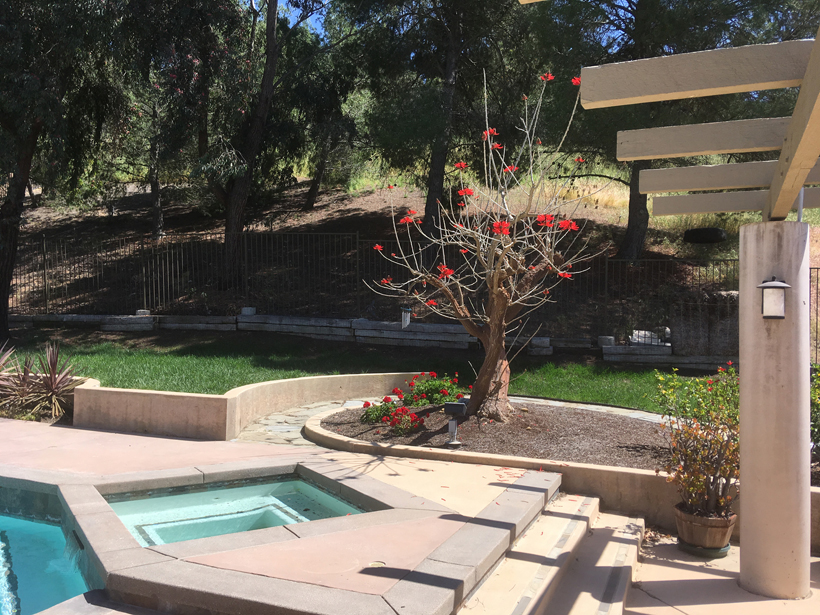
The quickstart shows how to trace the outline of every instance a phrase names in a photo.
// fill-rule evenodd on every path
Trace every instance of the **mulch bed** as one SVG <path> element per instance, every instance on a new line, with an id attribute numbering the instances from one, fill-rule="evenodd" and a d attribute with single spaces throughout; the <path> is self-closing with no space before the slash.
<path id="1" fill-rule="evenodd" d="M 668 456 L 666 441 L 655 423 L 602 412 L 555 408 L 528 401 L 525 405 L 514 403 L 515 413 L 508 423 L 491 422 L 471 417 L 460 421 L 459 438 L 462 443 L 461 450 L 476 452 L 652 470 L 664 468 Z M 361 409 L 350 409 L 332 415 L 324 419 L 320 425 L 328 431 L 363 441 L 437 448 L 446 448 L 449 416 L 435 409 L 425 421 L 425 430 L 403 436 L 392 436 L 389 429 L 382 425 L 361 423 Z M 820 487 L 820 461 L 816 460 L 812 465 L 812 485 Z M 424 415 L 425 410 L 415 410 L 419 414 Z"/>
<path id="2" fill-rule="evenodd" d="M 514 403 L 515 413 L 511 420 L 505 423 L 492 422 L 471 417 L 461 420 L 458 431 L 462 450 L 478 452 L 654 470 L 665 465 L 668 454 L 665 441 L 656 424 L 636 419 L 599 412 L 555 408 L 530 402 L 525 405 Z M 322 427 L 329 431 L 360 440 L 379 443 L 444 448 L 448 437 L 448 416 L 441 411 L 433 411 L 425 421 L 425 430 L 404 436 L 392 436 L 386 426 L 361 423 L 361 409 L 351 409 L 331 415 L 322 421 Z"/>

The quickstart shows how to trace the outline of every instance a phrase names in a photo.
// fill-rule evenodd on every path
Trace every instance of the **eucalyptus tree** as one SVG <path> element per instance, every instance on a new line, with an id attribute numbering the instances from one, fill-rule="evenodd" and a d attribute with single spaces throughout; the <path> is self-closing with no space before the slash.
<path id="1" fill-rule="evenodd" d="M 60 168 L 76 177 L 80 175 L 107 118 L 123 110 L 125 100 L 110 58 L 111 41 L 119 15 L 117 3 L 98 0 L 4 0 L 0 5 L 0 128 L 7 151 L 0 159 L 2 177 L 8 177 L 7 190 L 0 207 L 0 338 L 8 338 L 8 300 L 15 262 L 25 193 L 34 160 L 40 157 L 47 168 Z"/>

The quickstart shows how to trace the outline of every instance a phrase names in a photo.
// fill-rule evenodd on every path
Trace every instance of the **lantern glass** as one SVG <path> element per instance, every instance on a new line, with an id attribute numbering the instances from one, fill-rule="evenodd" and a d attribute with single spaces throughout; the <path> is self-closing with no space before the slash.
<path id="1" fill-rule="evenodd" d="M 762 310 L 763 318 L 768 318 L 781 319 L 785 318 L 785 288 L 763 288 L 762 295 L 763 295 Z"/>

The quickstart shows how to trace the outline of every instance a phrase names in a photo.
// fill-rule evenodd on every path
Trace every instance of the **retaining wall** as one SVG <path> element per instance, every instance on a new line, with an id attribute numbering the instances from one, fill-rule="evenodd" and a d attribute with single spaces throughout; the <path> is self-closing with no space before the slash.
<path id="1" fill-rule="evenodd" d="M 101 387 L 98 380 L 89 380 L 75 389 L 73 426 L 82 428 L 205 440 L 230 440 L 236 437 L 246 426 L 262 416 L 300 405 L 319 402 L 381 396 L 413 377 L 413 373 L 391 373 L 387 374 L 362 374 L 307 377 L 258 383 L 233 389 L 222 395 L 210 395 Z"/>

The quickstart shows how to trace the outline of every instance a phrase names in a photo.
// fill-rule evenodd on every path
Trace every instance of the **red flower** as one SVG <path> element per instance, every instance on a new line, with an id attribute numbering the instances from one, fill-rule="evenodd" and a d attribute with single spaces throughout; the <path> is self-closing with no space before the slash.
<path id="1" fill-rule="evenodd" d="M 414 395 L 413 397 L 414 401 L 418 401 L 419 397 L 420 396 Z"/>
<path id="2" fill-rule="evenodd" d="M 733 364 L 733 362 L 732 361 L 728 361 L 727 364 L 727 365 L 732 366 Z"/>
<path id="3" fill-rule="evenodd" d="M 394 186 L 389 184 L 388 187 L 388 189 L 392 190 L 394 187 Z"/>
<path id="4" fill-rule="evenodd" d="M 415 221 L 409 216 L 406 216 L 398 221 L 401 224 L 411 224 Z"/>
<path id="5" fill-rule="evenodd" d="M 420 375 L 420 376 L 424 376 L 425 374 L 425 372 L 421 372 Z"/>
<path id="6" fill-rule="evenodd" d="M 401 394 L 402 390 L 397 387 L 394 387 L 394 388 L 391 392 L 396 395 Z"/>
<path id="7" fill-rule="evenodd" d="M 431 299 L 426 302 L 426 305 L 432 306 L 436 306 L 438 305 L 436 301 Z"/>
<path id="8" fill-rule="evenodd" d="M 363 405 L 363 408 L 367 408 L 371 406 L 371 403 L 367 401 L 365 401 Z"/>
<path id="9" fill-rule="evenodd" d="M 473 386 L 472 385 L 468 385 L 468 389 L 472 390 Z"/>
<path id="10" fill-rule="evenodd" d="M 585 159 L 581 157 L 577 157 L 574 162 L 581 163 L 585 162 Z"/>
<path id="11" fill-rule="evenodd" d="M 459 162 L 454 165 L 456 169 L 462 170 L 467 168 L 468 167 L 467 163 L 463 162 Z"/>
<path id="12" fill-rule="evenodd" d="M 387 416 L 383 416 L 385 417 L 382 417 L 382 422 L 388 422 L 388 420 L 389 420 Z"/>
<path id="13" fill-rule="evenodd" d="M 409 215 L 413 215 L 417 214 L 417 211 L 410 209 L 412 210 L 408 210 L 407 214 Z"/>
<path id="14" fill-rule="evenodd" d="M 447 390 L 445 389 L 441 389 L 440 392 L 440 394 L 444 396 L 448 396 L 449 394 Z"/>
<path id="15" fill-rule="evenodd" d="M 539 76 L 540 80 L 545 81 L 551 81 L 555 79 L 554 75 L 549 72 L 544 73 L 546 74 Z"/>
<path id="16" fill-rule="evenodd" d="M 378 251 L 382 251 L 383 250 L 383 246 L 376 244 L 373 249 Z"/>
<path id="17" fill-rule="evenodd" d="M 460 393 L 456 395 L 456 399 L 460 399 L 464 397 L 462 393 L 461 395 Z"/>
<path id="18" fill-rule="evenodd" d="M 494 222 L 492 225 L 492 232 L 496 234 L 509 235 L 510 233 L 510 226 L 508 222 L 504 221 Z"/>
<path id="19" fill-rule="evenodd" d="M 522 101 L 527 101 L 528 99 L 528 98 L 526 95 L 522 95 Z"/>
<path id="20" fill-rule="evenodd" d="M 572 85 L 579 86 L 580 86 L 581 82 L 581 78 L 576 76 L 571 79 Z"/>
<path id="21" fill-rule="evenodd" d="M 487 140 L 488 136 L 498 136 L 499 134 L 496 130 L 495 128 L 489 128 L 489 129 L 483 132 L 482 140 Z"/>
<path id="22" fill-rule="evenodd" d="M 392 278 L 388 277 L 387 278 L 383 278 L 380 283 L 384 285 L 387 285 L 391 283 L 392 282 Z"/>
<path id="23" fill-rule="evenodd" d="M 466 249 L 460 249 L 460 252 L 463 254 L 468 253 L 468 250 Z"/>
<path id="24" fill-rule="evenodd" d="M 559 272 L 558 275 L 559 277 L 571 279 L 572 278 L 572 274 L 565 272 Z"/>
<path id="25" fill-rule="evenodd" d="M 537 216 L 536 220 L 538 225 L 544 227 L 553 227 L 554 216 L 549 214 L 543 214 Z"/>
<path id="26" fill-rule="evenodd" d="M 461 207 L 465 207 L 466 206 L 464 202 L 459 202 L 458 201 L 457 206 Z"/>
<path id="27" fill-rule="evenodd" d="M 397 395 L 398 399 L 402 400 L 404 399 L 404 395 L 400 393 L 398 394 Z"/>
<path id="28" fill-rule="evenodd" d="M 426 399 L 427 395 L 426 397 L 426 394 L 422 394 L 421 397 L 421 398 Z"/>
<path id="29" fill-rule="evenodd" d="M 414 421 L 418 420 L 419 417 L 414 413 L 412 413 L 410 414 L 410 418 L 413 422 Z"/>
<path id="30" fill-rule="evenodd" d="M 439 279 L 443 279 L 451 276 L 454 272 L 454 270 L 447 267 L 443 264 L 438 265 L 438 270 L 440 270 Z"/>
<path id="31" fill-rule="evenodd" d="M 428 373 L 432 379 L 437 377 L 437 373 L 432 371 Z"/>
<path id="32" fill-rule="evenodd" d="M 383 403 L 391 403 L 392 401 L 392 400 L 389 396 L 385 396 L 383 399 Z"/>
<path id="33" fill-rule="evenodd" d="M 503 170 L 505 172 L 510 172 L 510 173 L 514 172 L 518 170 L 518 168 L 519 167 L 510 165 L 510 166 L 505 167 Z"/>
<path id="34" fill-rule="evenodd" d="M 562 220 L 559 224 L 559 230 L 579 230 L 579 228 L 575 222 L 571 220 Z"/>
<path id="35" fill-rule="evenodd" d="M 411 388 L 414 387 L 416 383 L 413 381 L 412 380 L 409 384 L 409 385 Z"/>
<path id="36" fill-rule="evenodd" d="M 502 149 L 503 147 L 503 145 L 497 143 L 493 143 L 492 148 L 493 150 Z"/>
<path id="37" fill-rule="evenodd" d="M 459 196 L 471 196 L 475 195 L 473 190 L 469 188 L 464 188 L 466 189 L 459 190 L 458 193 Z"/>

